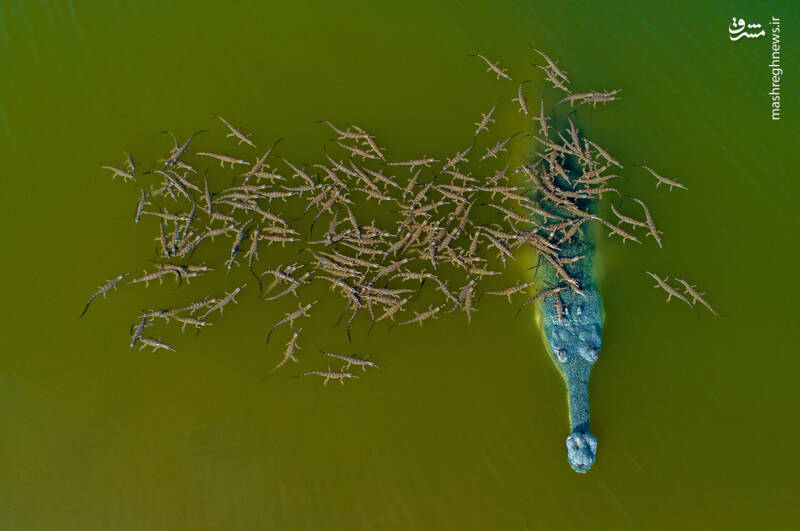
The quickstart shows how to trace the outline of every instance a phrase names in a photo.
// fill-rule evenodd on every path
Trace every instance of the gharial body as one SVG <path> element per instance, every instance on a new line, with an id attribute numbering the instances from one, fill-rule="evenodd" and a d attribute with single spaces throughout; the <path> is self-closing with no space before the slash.
<path id="1" fill-rule="evenodd" d="M 593 276 L 594 241 L 590 224 L 584 222 L 579 230 L 575 231 L 568 240 L 560 242 L 555 257 L 545 256 L 548 260 L 540 260 L 544 285 L 556 287 L 539 292 L 546 296 L 536 299 L 537 308 L 536 317 L 553 360 L 568 387 L 568 400 L 571 431 L 566 440 L 568 462 L 575 471 L 585 474 L 591 467 L 596 459 L 597 441 L 590 431 L 590 415 L 588 385 L 591 370 L 598 357 L 602 344 L 603 311 L 601 298 Z M 559 217 L 579 221 L 579 214 L 569 212 L 552 202 L 542 202 L 541 206 Z M 577 202 L 583 212 L 591 214 L 594 210 L 594 199 L 582 199 Z M 566 188 L 568 183 L 555 179 L 552 184 Z"/>

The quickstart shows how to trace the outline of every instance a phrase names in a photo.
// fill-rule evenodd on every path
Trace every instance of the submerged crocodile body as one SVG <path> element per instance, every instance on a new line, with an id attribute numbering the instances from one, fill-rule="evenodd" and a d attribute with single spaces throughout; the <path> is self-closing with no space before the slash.
<path id="1" fill-rule="evenodd" d="M 595 249 L 591 226 L 586 222 L 570 241 L 561 244 L 558 253 L 559 258 L 567 262 L 576 257 L 584 257 L 563 265 L 569 276 L 578 281 L 582 295 L 567 287 L 538 301 L 536 315 L 551 356 L 567 386 L 571 433 L 566 437 L 567 455 L 571 468 L 580 473 L 586 473 L 596 460 L 597 441 L 590 431 L 590 414 L 588 384 L 591 370 L 598 357 L 602 344 L 603 311 L 601 298 L 593 274 Z M 544 284 L 553 286 L 565 284 L 554 268 L 546 264 L 541 266 Z M 586 210 L 592 210 L 593 204 L 588 202 L 584 205 Z"/>

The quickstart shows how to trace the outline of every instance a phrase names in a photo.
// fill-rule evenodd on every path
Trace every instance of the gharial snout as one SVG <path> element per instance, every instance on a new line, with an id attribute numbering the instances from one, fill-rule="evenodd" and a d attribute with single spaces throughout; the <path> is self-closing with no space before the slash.
<path id="1" fill-rule="evenodd" d="M 571 466 L 576 472 L 585 473 L 591 468 L 596 458 L 597 442 L 596 438 L 590 432 L 572 432 L 566 439 L 567 452 L 568 460 Z"/>

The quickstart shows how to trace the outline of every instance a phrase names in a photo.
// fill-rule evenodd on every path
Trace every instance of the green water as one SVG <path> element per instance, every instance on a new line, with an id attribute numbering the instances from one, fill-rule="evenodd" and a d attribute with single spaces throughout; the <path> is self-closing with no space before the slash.
<path id="1" fill-rule="evenodd" d="M 800 524 L 797 448 L 798 320 L 796 310 L 798 159 L 796 2 L 671 2 L 667 5 L 636 2 L 230 2 L 38 2 L 0 1 L 0 175 L 2 179 L 2 290 L 0 352 L 0 530 L 271 529 L 796 529 Z M 188 288 L 125 288 L 93 306 L 83 321 L 76 318 L 95 286 L 122 272 L 144 270 L 153 254 L 152 232 L 132 224 L 136 193 L 97 168 L 100 161 L 119 163 L 123 148 L 149 164 L 168 150 L 167 127 L 183 137 L 196 129 L 218 127 L 211 113 L 220 113 L 251 131 L 261 147 L 282 135 L 281 154 L 293 160 L 315 161 L 330 134 L 312 123 L 320 118 L 359 123 L 375 132 L 396 160 L 426 154 L 445 156 L 469 143 L 474 122 L 503 94 L 497 120 L 512 130 L 524 124 L 509 102 L 518 81 L 530 77 L 528 98 L 535 103 L 546 86 L 531 66 L 528 42 L 558 58 L 578 88 L 623 89 L 624 101 L 579 117 L 584 130 L 622 160 L 649 165 L 688 184 L 689 192 L 657 190 L 646 177 L 624 185 L 627 192 L 645 199 L 664 233 L 664 247 L 624 245 L 603 236 L 600 285 L 606 310 L 605 344 L 591 380 L 592 430 L 599 440 L 597 463 L 587 476 L 576 475 L 566 463 L 564 440 L 568 430 L 564 385 L 547 355 L 530 313 L 517 319 L 503 299 L 482 301 L 470 327 L 455 313 L 419 328 L 355 330 L 354 350 L 369 353 L 382 367 L 343 387 L 285 376 L 324 365 L 314 347 L 346 348 L 344 333 L 320 320 L 300 342 L 302 364 L 261 379 L 280 357 L 280 345 L 264 347 L 264 331 L 288 309 L 257 300 L 254 292 L 244 293 L 222 321 L 197 336 L 171 334 L 177 353 L 128 352 L 128 328 L 141 308 L 181 302 L 232 287 L 222 275 L 195 282 Z M 783 120 L 770 121 L 767 39 L 729 42 L 726 27 L 734 15 L 765 24 L 772 15 L 783 19 Z M 665 301 L 643 271 L 687 277 L 702 287 L 723 318 Z M 500 59 L 516 81 L 502 85 L 466 55 L 476 51 Z"/>

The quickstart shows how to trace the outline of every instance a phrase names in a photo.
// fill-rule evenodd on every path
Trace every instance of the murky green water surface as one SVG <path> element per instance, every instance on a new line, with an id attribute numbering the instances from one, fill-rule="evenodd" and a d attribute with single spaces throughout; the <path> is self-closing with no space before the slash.
<path id="1" fill-rule="evenodd" d="M 231 2 L 6 2 L 0 3 L 0 157 L 3 231 L 0 320 L 0 528 L 17 530 L 268 529 L 791 529 L 798 523 L 797 327 L 797 123 L 797 4 L 735 2 L 644 4 L 637 2 Z M 517 85 L 493 80 L 468 53 L 480 52 L 503 61 L 517 81 L 531 78 L 529 97 L 535 103 L 546 89 L 540 73 L 529 66 L 528 42 L 558 58 L 578 88 L 624 89 L 622 102 L 578 116 L 581 127 L 625 162 L 645 163 L 688 184 L 690 191 L 669 193 L 632 168 L 627 192 L 645 198 L 664 232 L 665 249 L 602 239 L 601 284 L 606 310 L 605 344 L 591 381 L 593 431 L 599 440 L 598 462 L 587 476 L 578 476 L 566 464 L 564 438 L 568 432 L 564 385 L 549 360 L 530 313 L 513 320 L 514 308 L 499 300 L 483 301 L 470 326 L 456 313 L 421 327 L 367 332 L 363 322 L 354 329 L 354 350 L 369 353 L 383 367 L 343 387 L 286 376 L 325 365 L 315 347 L 347 348 L 344 332 L 317 318 L 301 341 L 301 365 L 261 378 L 279 360 L 281 343 L 264 347 L 264 332 L 295 303 L 268 305 L 249 292 L 211 329 L 198 335 L 169 332 L 177 353 L 128 352 L 128 329 L 141 308 L 180 303 L 245 280 L 216 275 L 181 288 L 124 288 L 76 319 L 87 297 L 104 279 L 150 266 L 153 230 L 132 225 L 136 190 L 112 181 L 97 162 L 119 162 L 123 148 L 148 163 L 164 155 L 170 142 L 158 132 L 169 128 L 184 136 L 199 128 L 217 128 L 203 147 L 224 146 L 213 112 L 244 126 L 263 147 L 282 135 L 281 155 L 313 163 L 330 135 L 313 120 L 355 121 L 374 131 L 396 160 L 415 155 L 445 155 L 470 143 L 473 122 L 502 94 L 498 121 L 511 132 L 524 124 L 509 102 Z M 780 123 L 769 120 L 767 40 L 729 42 L 726 27 L 734 15 L 765 24 L 774 15 L 783 21 L 784 113 Z M 700 284 L 724 317 L 667 304 L 643 271 L 687 277 Z"/>

